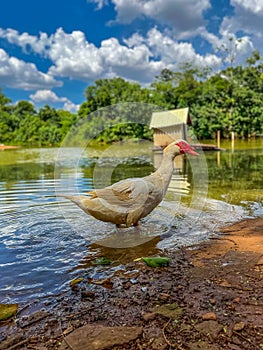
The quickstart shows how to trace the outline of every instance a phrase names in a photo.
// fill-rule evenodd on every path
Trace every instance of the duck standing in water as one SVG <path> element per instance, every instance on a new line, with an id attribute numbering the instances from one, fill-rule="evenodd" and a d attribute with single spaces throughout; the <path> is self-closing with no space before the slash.
<path id="1" fill-rule="evenodd" d="M 148 176 L 140 178 L 130 178 L 122 180 L 110 186 L 89 192 L 87 197 L 83 195 L 79 196 L 61 195 L 72 201 L 88 214 L 99 220 L 113 223 L 118 227 L 123 226 L 127 227 L 134 226 L 138 226 L 139 220 L 147 216 L 163 199 L 169 185 L 174 167 L 174 158 L 182 154 L 189 154 L 197 156 L 199 155 L 185 140 L 177 140 L 168 145 L 163 152 L 163 159 L 161 165 L 155 172 Z"/>

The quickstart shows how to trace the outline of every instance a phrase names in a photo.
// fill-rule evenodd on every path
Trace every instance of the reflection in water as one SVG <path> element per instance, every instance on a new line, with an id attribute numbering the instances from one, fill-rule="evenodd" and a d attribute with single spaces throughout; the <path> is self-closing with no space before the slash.
<path id="1" fill-rule="evenodd" d="M 228 222 L 240 220 L 244 216 L 263 215 L 263 185 L 262 181 L 263 165 L 263 146 L 262 142 L 248 150 L 243 143 L 240 151 L 236 141 L 234 154 L 222 142 L 221 146 L 227 150 L 220 152 L 207 152 L 205 156 L 208 165 L 209 181 L 208 197 L 205 208 L 200 212 L 197 205 L 189 210 L 193 188 L 193 167 L 196 174 L 194 188 L 202 194 L 203 169 L 199 167 L 198 159 L 190 164 L 181 157 L 182 166 L 176 169 L 165 199 L 154 213 L 142 223 L 143 234 L 138 236 L 139 240 L 146 237 L 147 242 L 132 248 L 119 248 L 103 247 L 100 243 L 104 240 L 118 239 L 122 245 L 125 241 L 116 233 L 112 225 L 97 221 L 84 213 L 73 204 L 67 201 L 59 200 L 59 205 L 55 196 L 55 188 L 71 192 L 73 188 L 82 193 L 87 191 L 93 187 L 93 177 L 94 169 L 102 174 L 111 174 L 110 181 L 115 182 L 126 177 L 138 177 L 147 175 L 152 172 L 157 165 L 153 158 L 148 145 L 124 145 L 118 152 L 118 157 L 101 157 L 105 149 L 88 150 L 82 157 L 75 172 L 71 171 L 74 161 L 75 149 L 69 149 L 64 155 L 62 172 L 58 178 L 54 179 L 54 165 L 57 155 L 57 149 L 23 149 L 0 152 L 0 266 L 1 270 L 0 289 L 0 302 L 19 302 L 61 291 L 82 267 L 92 274 L 98 274 L 98 269 L 93 266 L 92 261 L 100 256 L 106 256 L 115 262 L 112 268 L 143 255 L 159 254 L 159 249 L 184 245 L 206 238 L 208 233 L 214 232 Z M 172 212 L 174 217 L 172 225 L 166 227 Z M 109 179 L 101 177 L 101 186 Z M 135 230 L 134 243 L 137 234 Z"/>
<path id="2" fill-rule="evenodd" d="M 148 256 L 160 254 L 161 250 L 157 247 L 157 243 L 161 240 L 159 236 L 155 236 L 151 240 L 144 243 L 140 245 L 134 247 L 124 248 L 111 248 L 106 246 L 102 246 L 98 243 L 92 243 L 89 247 L 89 254 L 80 261 L 79 265 L 74 268 L 73 270 L 83 268 L 94 267 L 94 259 L 102 257 L 106 257 L 113 262 L 113 266 L 124 264 L 128 263 L 139 257 L 144 256 Z"/>

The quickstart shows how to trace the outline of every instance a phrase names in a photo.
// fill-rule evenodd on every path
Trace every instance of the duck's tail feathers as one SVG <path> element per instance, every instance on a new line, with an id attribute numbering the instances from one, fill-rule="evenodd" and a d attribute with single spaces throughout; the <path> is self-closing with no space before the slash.
<path id="1" fill-rule="evenodd" d="M 67 199 L 78 205 L 80 204 L 80 196 L 67 195 L 63 194 L 56 194 L 56 197 L 59 197 Z"/>

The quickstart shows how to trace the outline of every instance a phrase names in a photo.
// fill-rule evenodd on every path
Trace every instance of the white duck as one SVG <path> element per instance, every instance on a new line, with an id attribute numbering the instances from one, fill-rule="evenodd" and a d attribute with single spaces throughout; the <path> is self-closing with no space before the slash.
<path id="1" fill-rule="evenodd" d="M 142 178 L 130 178 L 122 180 L 110 186 L 92 191 L 87 193 L 90 196 L 79 196 L 61 195 L 76 204 L 87 213 L 99 220 L 116 224 L 117 227 L 124 226 L 129 227 L 133 225 L 137 226 L 140 219 L 146 217 L 162 200 L 165 195 L 171 179 L 174 166 L 174 158 L 181 154 L 199 155 L 185 140 L 177 140 L 168 145 L 164 150 L 163 155 L 163 159 L 159 169 L 150 175 Z"/>

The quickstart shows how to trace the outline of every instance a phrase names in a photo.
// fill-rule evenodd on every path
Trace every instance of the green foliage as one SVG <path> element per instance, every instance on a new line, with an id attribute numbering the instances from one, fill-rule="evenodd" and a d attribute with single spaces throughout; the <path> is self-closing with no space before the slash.
<path id="1" fill-rule="evenodd" d="M 18 304 L 0 304 L 0 322 L 9 318 L 13 316 L 17 313 L 18 309 Z"/>
<path id="2" fill-rule="evenodd" d="M 234 66 L 236 48 L 231 37 L 229 41 L 230 47 L 220 47 L 222 55 L 230 53 L 232 58 L 230 66 L 219 73 L 212 74 L 208 68 L 201 69 L 190 63 L 183 64 L 178 71 L 174 72 L 166 68 L 153 81 L 148 87 L 143 87 L 137 83 L 127 81 L 121 78 L 103 79 L 97 80 L 85 90 L 86 100 L 81 105 L 77 115 L 63 110 L 57 110 L 47 105 L 36 111 L 33 105 L 27 101 L 20 101 L 13 106 L 10 99 L 4 95 L 0 88 L 0 143 L 10 144 L 47 146 L 52 145 L 59 145 L 71 129 L 70 137 L 74 144 L 78 145 L 90 139 L 94 142 L 109 143 L 129 139 L 152 139 L 152 132 L 146 125 L 151 113 L 159 109 L 169 109 L 189 107 L 195 135 L 200 139 L 210 139 L 216 137 L 217 130 L 221 131 L 222 137 L 228 138 L 234 130 L 236 136 L 244 138 L 263 133 L 263 60 L 258 51 L 254 51 L 251 57 L 246 60 L 247 66 Z M 139 110 L 137 104 L 132 102 L 141 102 Z M 72 127 L 78 130 L 75 136 Z"/>
<path id="3" fill-rule="evenodd" d="M 0 90 L 0 143 L 37 146 L 42 146 L 59 145 L 72 126 L 77 121 L 77 116 L 67 111 L 61 110 L 56 110 L 47 105 L 42 108 L 37 112 L 32 104 L 27 101 L 19 101 L 15 106 L 10 104 L 11 100 L 4 97 Z"/>
<path id="4" fill-rule="evenodd" d="M 109 258 L 105 257 L 100 257 L 102 258 L 97 258 L 96 260 L 92 262 L 95 265 L 100 265 L 104 266 L 107 265 L 111 265 L 113 263 Z"/>
<path id="5" fill-rule="evenodd" d="M 123 102 L 149 102 L 149 90 L 141 87 L 138 83 L 132 83 L 125 80 L 121 78 L 113 78 L 111 79 L 100 79 L 95 81 L 95 85 L 90 86 L 87 88 L 85 93 L 87 101 L 84 106 L 80 110 L 82 116 L 85 109 L 88 113 L 96 111 L 100 108 L 109 106 L 117 104 Z"/>
<path id="6" fill-rule="evenodd" d="M 148 266 L 153 267 L 161 267 L 169 265 L 170 259 L 171 258 L 163 257 L 142 257 L 142 259 Z"/>

